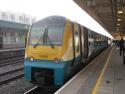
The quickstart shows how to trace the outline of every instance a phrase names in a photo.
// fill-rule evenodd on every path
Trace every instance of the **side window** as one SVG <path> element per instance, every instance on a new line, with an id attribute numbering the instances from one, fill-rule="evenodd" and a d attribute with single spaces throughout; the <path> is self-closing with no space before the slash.
<path id="1" fill-rule="evenodd" d="M 92 40 L 91 42 L 92 38 L 92 33 L 89 29 L 88 32 L 88 41 L 89 39 L 88 43 L 90 48 L 92 45 Z"/>
<path id="2" fill-rule="evenodd" d="M 84 50 L 84 31 L 82 26 L 81 29 L 81 35 L 82 47 L 82 53 Z"/>
<path id="3" fill-rule="evenodd" d="M 77 30 L 75 33 L 75 40 L 76 52 L 79 52 L 80 49 L 78 48 L 80 47 L 79 42 L 79 35 Z"/>

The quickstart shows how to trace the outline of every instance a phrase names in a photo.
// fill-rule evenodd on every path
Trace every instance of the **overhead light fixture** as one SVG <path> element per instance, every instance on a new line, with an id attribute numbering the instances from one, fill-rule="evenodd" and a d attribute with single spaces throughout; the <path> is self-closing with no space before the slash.
<path id="1" fill-rule="evenodd" d="M 117 19 L 117 21 L 121 21 L 121 19 Z"/>
<path id="2" fill-rule="evenodd" d="M 124 12 L 121 10 L 120 11 L 116 12 L 120 14 Z"/>

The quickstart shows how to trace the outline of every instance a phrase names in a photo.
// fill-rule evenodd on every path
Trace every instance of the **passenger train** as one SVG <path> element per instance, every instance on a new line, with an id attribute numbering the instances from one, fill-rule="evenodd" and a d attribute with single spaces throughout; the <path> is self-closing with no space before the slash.
<path id="1" fill-rule="evenodd" d="M 28 36 L 26 48 L 24 66 L 24 76 L 27 81 L 30 81 L 38 85 L 47 87 L 54 86 L 60 86 L 64 84 L 70 76 L 69 75 L 73 74 L 73 73 L 75 69 L 79 69 L 82 65 L 85 65 L 86 61 L 90 60 L 94 57 L 99 54 L 100 50 L 101 51 L 108 46 L 108 38 L 105 36 L 99 34 L 77 23 L 70 20 L 65 17 L 59 16 L 50 16 L 34 23 L 31 27 L 29 31 Z"/>

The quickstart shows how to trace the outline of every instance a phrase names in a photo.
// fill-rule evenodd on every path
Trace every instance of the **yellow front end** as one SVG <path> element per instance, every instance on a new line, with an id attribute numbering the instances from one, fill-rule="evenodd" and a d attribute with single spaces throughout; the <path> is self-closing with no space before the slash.
<path id="1" fill-rule="evenodd" d="M 67 50 L 69 45 L 69 41 L 71 43 L 69 39 L 71 39 L 72 35 L 72 29 L 71 22 L 67 20 L 65 25 L 64 30 L 63 36 L 62 45 L 56 46 L 55 44 L 54 47 L 49 46 L 51 45 L 45 46 L 46 45 L 42 46 L 44 45 L 39 45 L 36 47 L 32 46 L 34 45 L 28 45 L 27 43 L 26 52 L 26 57 L 28 57 L 38 60 L 36 59 L 41 60 L 52 60 L 61 59 L 63 57 Z"/>
<path id="2" fill-rule="evenodd" d="M 53 60 L 57 58 L 57 57 L 60 58 L 61 58 L 62 54 L 61 56 L 62 52 L 61 53 L 62 49 L 62 46 L 54 46 L 54 48 L 51 48 L 51 46 L 39 46 L 35 48 L 32 46 L 28 46 L 27 51 L 27 56 L 30 57 L 35 58 L 33 59 L 44 60 Z"/>
<path id="3" fill-rule="evenodd" d="M 25 57 L 26 57 L 24 65 L 25 66 L 24 70 L 25 76 L 24 76 L 26 80 L 31 81 L 36 81 L 37 84 L 38 79 L 43 79 L 43 77 L 46 80 L 39 81 L 42 82 L 47 83 L 50 81 L 50 84 L 56 85 L 60 85 L 64 84 L 65 78 L 68 72 L 69 71 L 65 71 L 68 69 L 69 61 L 71 64 L 69 57 L 73 57 L 72 55 L 73 53 L 69 50 L 72 49 L 72 23 L 64 18 L 62 18 L 62 17 L 58 19 L 58 17 L 51 17 L 47 19 L 45 20 L 47 21 L 43 20 L 40 22 L 36 23 L 36 27 L 32 28 L 31 32 L 29 32 L 28 42 L 27 43 Z M 40 76 L 36 77 L 37 74 L 42 74 L 42 77 Z M 48 24 L 43 26 L 43 22 L 44 24 Z M 49 81 L 46 81 L 47 78 Z M 61 24 L 64 23 L 63 25 Z M 49 20 L 49 24 L 48 22 Z M 41 26 L 42 24 L 42 28 Z M 32 31 L 32 35 L 31 33 Z M 37 37 L 34 37 L 35 36 Z"/>

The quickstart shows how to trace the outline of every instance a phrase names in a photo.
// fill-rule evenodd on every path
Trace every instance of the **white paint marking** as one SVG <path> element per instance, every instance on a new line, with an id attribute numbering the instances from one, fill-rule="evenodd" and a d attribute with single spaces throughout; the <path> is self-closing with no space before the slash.
<path id="1" fill-rule="evenodd" d="M 26 94 L 37 88 L 39 86 L 37 86 L 33 88 L 24 93 L 25 94 Z"/>

